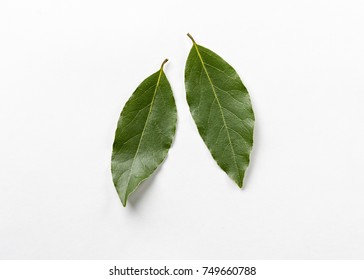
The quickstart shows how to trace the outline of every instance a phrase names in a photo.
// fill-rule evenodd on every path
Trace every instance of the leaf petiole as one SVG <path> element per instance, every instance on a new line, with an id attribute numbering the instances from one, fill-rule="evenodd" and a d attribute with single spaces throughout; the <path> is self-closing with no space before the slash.
<path id="1" fill-rule="evenodd" d="M 196 43 L 193 37 L 188 33 L 187 32 L 187 36 L 192 40 L 193 44 L 197 44 Z"/>

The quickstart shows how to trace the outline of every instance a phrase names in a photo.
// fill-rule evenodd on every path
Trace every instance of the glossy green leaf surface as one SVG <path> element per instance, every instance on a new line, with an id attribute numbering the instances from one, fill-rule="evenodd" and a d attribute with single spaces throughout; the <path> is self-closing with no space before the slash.
<path id="1" fill-rule="evenodd" d="M 114 184 L 121 201 L 125 207 L 130 194 L 135 191 L 139 184 L 150 176 L 164 160 L 172 143 L 175 133 L 177 116 L 176 111 L 176 106 L 171 87 L 163 70 L 163 65 L 166 61 L 162 65 L 161 69 L 147 78 L 139 85 L 125 105 L 121 113 L 117 126 L 113 148 L 111 166 Z"/>
<path id="2" fill-rule="evenodd" d="M 217 163 L 236 183 L 240 187 L 242 187 L 245 173 L 250 161 L 250 156 L 253 144 L 254 120 L 255 122 L 254 114 L 248 92 L 234 68 L 218 55 L 210 50 L 197 44 L 189 34 L 193 44 L 186 63 L 185 72 L 185 83 L 187 98 L 191 113 L 201 136 Z"/>

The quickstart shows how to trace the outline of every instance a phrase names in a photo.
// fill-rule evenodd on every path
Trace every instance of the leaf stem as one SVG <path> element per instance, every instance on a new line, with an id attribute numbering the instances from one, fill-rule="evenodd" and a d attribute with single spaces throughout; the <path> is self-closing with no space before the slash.
<path id="1" fill-rule="evenodd" d="M 196 43 L 193 37 L 188 33 L 187 32 L 187 36 L 192 40 L 193 44 L 197 44 Z"/>
<path id="2" fill-rule="evenodd" d="M 167 57 L 163 62 L 161 66 L 161 70 L 163 70 L 163 66 L 166 65 L 164 64 L 168 62 L 168 61 Z"/>

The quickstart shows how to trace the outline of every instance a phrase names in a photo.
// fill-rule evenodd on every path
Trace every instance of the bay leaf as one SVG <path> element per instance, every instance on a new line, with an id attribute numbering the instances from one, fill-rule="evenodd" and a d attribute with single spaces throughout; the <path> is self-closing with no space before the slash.
<path id="1" fill-rule="evenodd" d="M 176 106 L 171 87 L 167 78 L 163 70 L 163 66 L 167 61 L 166 59 L 161 66 L 160 70 L 145 79 L 137 88 L 126 103 L 122 111 L 118 122 L 113 145 L 111 168 L 115 187 L 122 203 L 125 207 L 130 194 L 135 191 L 142 181 L 146 180 L 158 167 L 164 160 L 170 148 L 175 134 L 177 117 Z"/>
<path id="2" fill-rule="evenodd" d="M 217 163 L 235 182 L 241 188 L 243 184 L 244 177 L 250 161 L 250 156 L 253 144 L 253 137 L 255 117 L 248 92 L 234 68 L 218 55 L 210 50 L 202 46 L 197 44 L 190 34 L 188 35 L 192 41 L 193 45 L 188 56 L 185 68 L 185 85 L 190 111 L 200 134 L 211 154 Z"/>

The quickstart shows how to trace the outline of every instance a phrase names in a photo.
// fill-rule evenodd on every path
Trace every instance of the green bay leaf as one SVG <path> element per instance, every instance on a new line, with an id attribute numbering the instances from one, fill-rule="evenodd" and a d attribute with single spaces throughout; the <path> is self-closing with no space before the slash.
<path id="1" fill-rule="evenodd" d="M 250 161 L 250 156 L 253 144 L 253 136 L 255 119 L 249 95 L 247 90 L 236 71 L 222 58 L 210 50 L 196 43 L 192 36 L 188 34 L 193 43 L 192 47 L 186 62 L 185 71 L 185 84 L 188 102 L 192 116 L 197 126 L 199 133 L 219 166 L 234 180 L 239 187 L 242 187 L 245 174 Z"/>
<path id="2" fill-rule="evenodd" d="M 176 106 L 171 87 L 163 70 L 163 65 L 168 60 L 164 60 L 160 70 L 145 79 L 137 88 L 126 103 L 122 111 L 118 122 L 113 145 L 111 168 L 115 187 L 123 205 L 126 206 L 129 195 L 134 192 L 141 182 L 145 180 L 155 171 L 165 158 L 172 143 L 175 133 L 177 117 Z"/>

